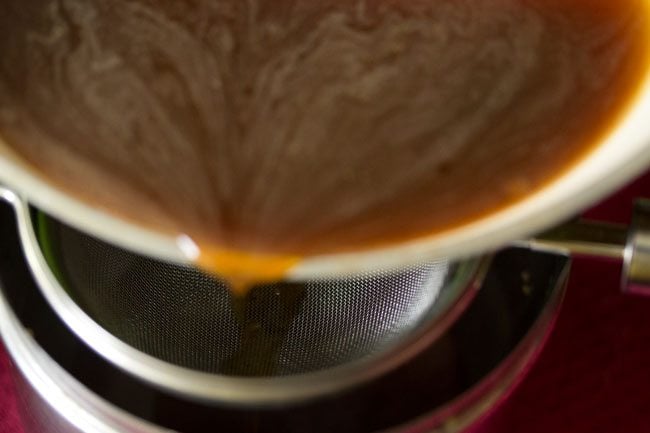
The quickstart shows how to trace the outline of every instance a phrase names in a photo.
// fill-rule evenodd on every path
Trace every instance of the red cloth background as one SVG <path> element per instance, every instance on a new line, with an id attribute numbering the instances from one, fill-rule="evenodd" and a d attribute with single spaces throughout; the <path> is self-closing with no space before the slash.
<path id="1" fill-rule="evenodd" d="M 471 433 L 623 432 L 628 433 L 650 432 L 650 299 L 620 294 L 618 289 L 620 265 L 594 260 L 577 259 L 574 264 L 566 299 L 555 329 L 535 366 L 511 396 L 471 429 Z M 640 196 L 650 197 L 650 172 L 588 212 L 588 216 L 609 221 L 628 222 L 633 198 Z M 21 433 L 11 381 L 8 375 L 8 360 L 4 348 L 0 347 L 0 433 Z"/>
<path id="2" fill-rule="evenodd" d="M 473 429 L 470 433 L 532 433 L 569 432 L 650 433 L 650 299 L 619 293 L 620 264 L 591 259 L 575 259 L 564 304 L 554 330 L 534 367 L 513 394 Z M 641 197 L 650 198 L 650 171 L 629 185 L 584 214 L 590 218 L 623 223 L 629 222 L 634 198 Z"/>

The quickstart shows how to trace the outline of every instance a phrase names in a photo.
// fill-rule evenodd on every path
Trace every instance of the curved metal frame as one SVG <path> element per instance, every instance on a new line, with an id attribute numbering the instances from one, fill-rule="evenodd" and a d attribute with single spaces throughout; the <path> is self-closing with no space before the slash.
<path id="1" fill-rule="evenodd" d="M 318 372 L 273 378 L 240 378 L 201 372 L 171 364 L 144 353 L 118 339 L 100 326 L 80 308 L 62 287 L 50 269 L 40 249 L 31 221 L 28 203 L 10 191 L 0 188 L 0 196 L 13 204 L 17 217 L 20 240 L 31 271 L 42 293 L 57 314 L 76 335 L 96 352 L 121 369 L 157 387 L 195 399 L 245 405 L 272 405 L 313 398 L 368 381 L 408 361 L 441 335 L 467 306 L 475 294 L 489 265 L 489 257 L 462 263 L 459 275 L 446 289 L 452 294 L 441 314 L 413 332 L 411 336 L 383 354 Z"/>
<path id="2" fill-rule="evenodd" d="M 0 290 L 0 333 L 20 372 L 42 399 L 71 424 L 85 432 L 102 433 L 121 433 L 125 431 L 140 431 L 144 433 L 162 433 L 171 431 L 142 420 L 115 406 L 85 387 L 55 362 L 38 344 L 22 325 Z M 381 431 L 388 432 L 407 431 L 415 433 L 434 432 L 461 432 L 504 399 L 524 375 L 539 353 L 551 330 L 565 292 L 567 267 L 558 279 L 562 284 L 556 285 L 524 337 L 498 366 L 466 392 L 457 396 L 447 404 L 440 406 L 410 422 Z"/>

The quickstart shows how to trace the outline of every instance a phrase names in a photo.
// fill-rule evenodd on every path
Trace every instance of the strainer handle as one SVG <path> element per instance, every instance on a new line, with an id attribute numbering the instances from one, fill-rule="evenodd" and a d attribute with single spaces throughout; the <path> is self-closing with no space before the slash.
<path id="1" fill-rule="evenodd" d="M 632 219 L 629 226 L 581 220 L 569 222 L 541 234 L 532 239 L 517 244 L 526 244 L 533 249 L 575 255 L 584 255 L 616 259 L 623 262 L 621 285 L 624 292 L 650 296 L 650 199 L 638 199 L 635 204 Z"/>

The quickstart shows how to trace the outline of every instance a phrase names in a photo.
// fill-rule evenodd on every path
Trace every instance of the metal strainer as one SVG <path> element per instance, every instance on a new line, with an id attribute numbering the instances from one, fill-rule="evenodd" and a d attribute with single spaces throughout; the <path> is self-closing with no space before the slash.
<path id="1" fill-rule="evenodd" d="M 87 235 L 17 201 L 13 203 L 17 211 L 22 244 L 32 271 L 48 301 L 69 327 L 89 346 L 122 369 L 155 385 L 193 398 L 231 404 L 273 404 L 320 396 L 366 381 L 400 365 L 426 347 L 450 324 L 472 297 L 486 268 L 486 259 L 451 263 L 446 260 L 422 263 L 401 270 L 382 270 L 346 278 L 297 282 L 283 282 L 255 287 L 246 300 L 232 297 L 224 284 L 192 267 L 159 261 L 124 250 Z"/>

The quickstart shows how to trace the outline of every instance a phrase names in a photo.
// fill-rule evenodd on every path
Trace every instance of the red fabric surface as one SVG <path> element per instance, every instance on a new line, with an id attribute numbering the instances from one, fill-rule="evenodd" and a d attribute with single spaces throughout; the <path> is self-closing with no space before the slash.
<path id="1" fill-rule="evenodd" d="M 23 433 L 23 429 L 21 428 L 17 411 L 16 401 L 13 388 L 13 382 L 9 372 L 9 360 L 2 344 L 0 342 L 0 433 Z"/>
<path id="2" fill-rule="evenodd" d="M 520 432 L 533 433 L 564 432 L 581 433 L 606 432 L 645 433 L 650 431 L 650 299 L 619 293 L 620 264 L 592 259 L 575 259 L 573 266 L 566 297 L 554 330 L 539 358 L 528 375 L 510 397 L 474 428 L 471 433 L 502 433 Z M 634 197 L 650 197 L 650 171 L 618 193 L 586 212 L 586 216 L 595 219 L 625 223 L 629 222 Z"/>
<path id="3" fill-rule="evenodd" d="M 471 433 L 606 432 L 644 433 L 650 431 L 650 299 L 620 294 L 618 288 L 620 266 L 605 261 L 578 259 L 574 264 L 565 303 L 552 335 L 534 367 L 512 395 L 471 430 Z M 628 222 L 633 199 L 638 196 L 650 197 L 650 172 L 588 212 L 588 216 L 609 221 Z M 15 400 L 8 371 L 8 361 L 4 350 L 0 345 L 0 433 L 23 433 L 19 425 Z"/>

